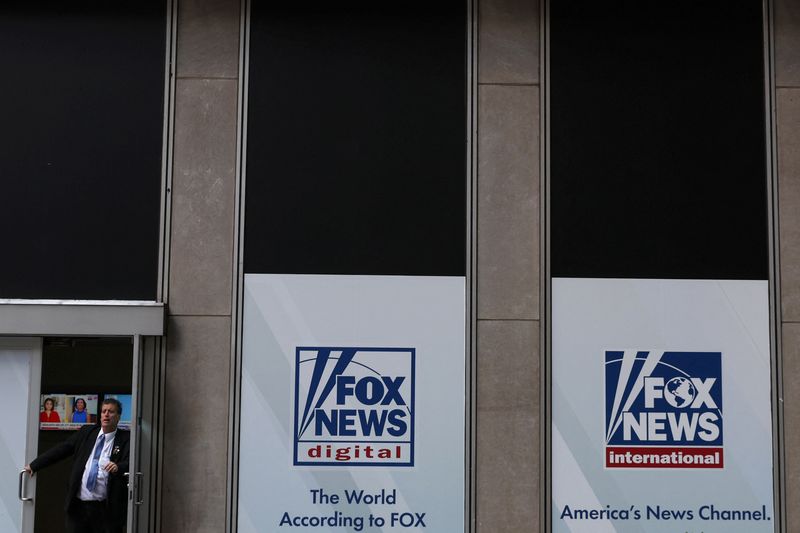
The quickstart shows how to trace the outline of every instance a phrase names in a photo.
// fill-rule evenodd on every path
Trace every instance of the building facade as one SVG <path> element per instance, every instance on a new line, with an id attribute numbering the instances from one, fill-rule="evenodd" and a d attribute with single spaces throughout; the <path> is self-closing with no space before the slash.
<path id="1" fill-rule="evenodd" d="M 119 392 L 138 397 L 142 480 L 132 496 L 144 502 L 136 512 L 138 531 L 237 531 L 237 507 L 242 490 L 259 490 L 239 485 L 241 433 L 243 283 L 245 271 L 245 199 L 255 130 L 270 117 L 252 115 L 251 82 L 254 0 L 173 0 L 165 5 L 162 56 L 164 74 L 150 100 L 161 101 L 156 192 L 140 200 L 154 209 L 147 220 L 158 220 L 152 239 L 143 245 L 158 280 L 144 281 L 144 290 L 127 294 L 35 291 L 1 294 L 0 335 L 30 337 L 44 342 L 44 366 L 74 339 L 98 338 L 131 339 L 134 372 L 120 377 Z M 549 293 L 550 191 L 550 7 L 533 0 L 479 0 L 464 6 L 464 138 L 463 188 L 455 197 L 463 202 L 463 249 L 452 253 L 464 259 L 465 306 L 464 529 L 480 533 L 546 531 L 552 525 L 544 510 L 550 499 Z M 797 205 L 800 199 L 800 6 L 790 0 L 765 1 L 765 160 L 770 222 L 774 318 L 774 363 L 775 500 L 782 510 L 781 531 L 800 531 L 800 513 L 792 503 L 800 498 L 800 231 Z M 298 55 L 258 65 L 264 80 L 281 78 Z M 44 377 L 38 394 L 64 392 L 69 383 Z M 358 92 L 359 79 L 342 77 L 347 92 Z M 70 323 L 66 307 L 82 319 Z M 92 385 L 81 384 L 76 391 L 87 394 Z M 727 90 L 707 79 L 714 92 Z M 322 78 L 318 90 L 331 90 Z M 46 268 L 36 275 L 51 276 Z"/>

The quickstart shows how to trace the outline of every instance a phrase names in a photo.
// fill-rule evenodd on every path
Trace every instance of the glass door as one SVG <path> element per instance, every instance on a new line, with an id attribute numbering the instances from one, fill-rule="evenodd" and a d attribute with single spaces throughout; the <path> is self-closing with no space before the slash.
<path id="1" fill-rule="evenodd" d="M 30 479 L 21 468 L 36 455 L 37 451 L 39 391 L 42 343 L 40 338 L 0 338 L 0 427 L 0 531 L 9 532 L 29 533 L 33 532 L 34 512 L 35 477 Z"/>
<path id="2" fill-rule="evenodd" d="M 63 444 L 86 425 L 94 426 L 99 423 L 103 402 L 112 399 L 119 402 L 122 408 L 118 428 L 124 438 L 120 443 L 121 449 L 125 448 L 124 442 L 128 442 L 128 466 L 122 473 L 134 472 L 135 465 L 131 461 L 135 453 L 133 448 L 138 424 L 134 401 L 136 378 L 136 347 L 132 336 L 83 336 L 61 337 L 50 336 L 43 339 L 42 349 L 41 380 L 38 387 L 39 396 L 35 401 L 40 407 L 52 403 L 58 415 L 54 421 L 39 423 L 37 454 L 27 458 L 28 462 L 34 457 Z M 63 530 L 65 521 L 64 500 L 71 483 L 72 460 L 64 459 L 41 469 L 34 477 L 37 482 L 35 493 L 36 523 L 33 533 L 47 533 Z M 124 479 L 114 482 L 113 496 L 110 491 L 108 497 L 113 499 L 113 520 L 126 521 L 133 501 L 131 488 L 134 478 L 127 474 Z"/>

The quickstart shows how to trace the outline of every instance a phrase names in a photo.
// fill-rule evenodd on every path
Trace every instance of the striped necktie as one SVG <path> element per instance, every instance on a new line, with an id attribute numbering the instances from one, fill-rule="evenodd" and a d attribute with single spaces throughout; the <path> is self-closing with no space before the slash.
<path id="1" fill-rule="evenodd" d="M 101 431 L 98 437 L 94 450 L 86 485 L 88 490 L 91 491 L 94 489 L 98 475 L 99 463 L 99 459 L 105 443 L 105 434 Z"/>

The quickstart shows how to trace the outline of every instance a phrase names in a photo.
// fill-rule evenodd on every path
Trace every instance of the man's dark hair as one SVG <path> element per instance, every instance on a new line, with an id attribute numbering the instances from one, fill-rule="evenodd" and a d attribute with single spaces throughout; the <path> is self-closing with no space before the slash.
<path id="1" fill-rule="evenodd" d="M 117 410 L 117 414 L 121 415 L 122 413 L 122 406 L 121 402 L 114 398 L 107 398 L 103 400 L 102 405 L 110 404 L 114 404 Z"/>

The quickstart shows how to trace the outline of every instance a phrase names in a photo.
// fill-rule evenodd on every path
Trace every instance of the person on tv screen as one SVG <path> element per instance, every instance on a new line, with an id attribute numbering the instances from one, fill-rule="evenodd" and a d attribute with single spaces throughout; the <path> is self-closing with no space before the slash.
<path id="1" fill-rule="evenodd" d="M 73 411 L 70 422 L 75 423 L 79 423 L 86 424 L 88 420 L 86 408 L 86 401 L 82 398 L 76 398 L 73 404 Z"/>
<path id="2" fill-rule="evenodd" d="M 53 398 L 46 398 L 44 401 L 43 409 L 40 414 L 40 422 L 51 423 L 59 423 L 61 422 L 59 414 L 54 410 L 55 402 Z"/>
<path id="3" fill-rule="evenodd" d="M 65 496 L 66 532 L 122 533 L 126 525 L 128 489 L 125 474 L 129 469 L 129 432 L 117 428 L 122 412 L 122 404 L 117 399 L 106 399 L 101 405 L 100 424 L 83 426 L 66 440 L 54 446 L 23 468 L 31 477 L 40 470 L 69 457 L 73 458 Z"/>

